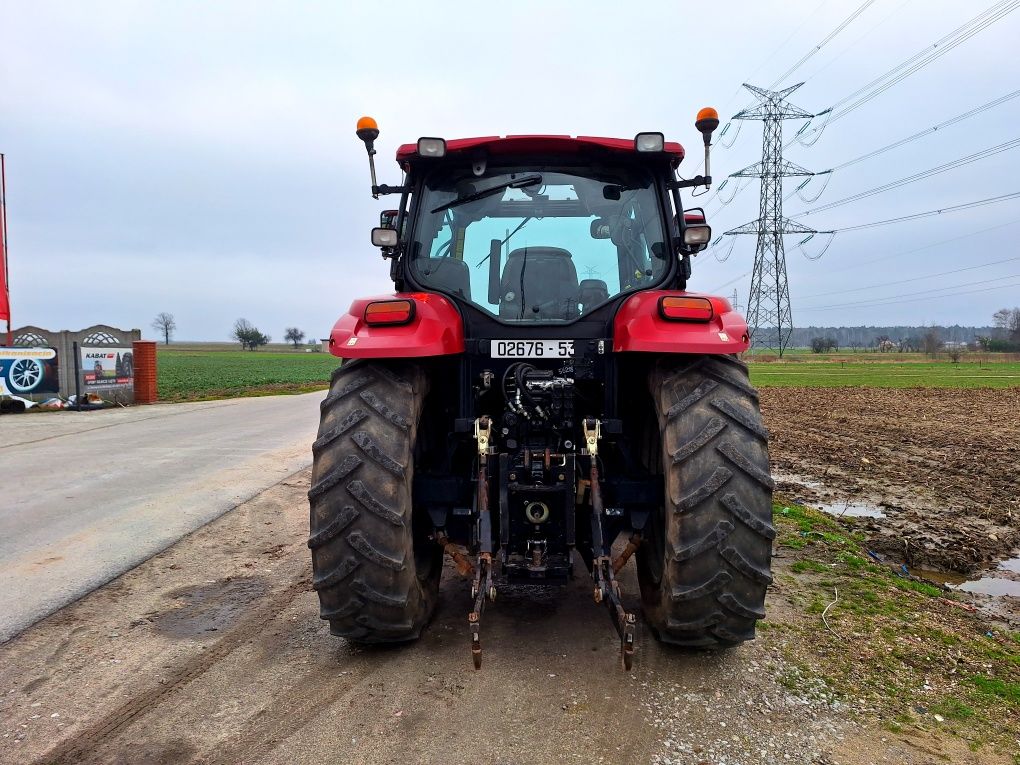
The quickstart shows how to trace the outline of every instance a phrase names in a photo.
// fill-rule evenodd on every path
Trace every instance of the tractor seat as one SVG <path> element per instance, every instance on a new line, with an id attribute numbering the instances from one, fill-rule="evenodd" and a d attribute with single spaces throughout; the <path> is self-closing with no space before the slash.
<path id="1" fill-rule="evenodd" d="M 586 312 L 609 299 L 608 285 L 605 281 L 598 279 L 585 279 L 580 282 L 578 297 L 578 301 L 581 305 L 582 311 Z"/>
<path id="2" fill-rule="evenodd" d="M 569 320 L 578 317 L 578 278 L 570 251 L 555 247 L 527 247 L 514 250 L 509 254 L 501 279 L 499 311 L 500 319 L 554 319 Z"/>
<path id="3" fill-rule="evenodd" d="M 462 260 L 448 257 L 430 258 L 419 261 L 418 269 L 425 282 L 431 286 L 448 293 L 459 294 L 464 300 L 471 301 L 470 275 L 469 266 Z"/>

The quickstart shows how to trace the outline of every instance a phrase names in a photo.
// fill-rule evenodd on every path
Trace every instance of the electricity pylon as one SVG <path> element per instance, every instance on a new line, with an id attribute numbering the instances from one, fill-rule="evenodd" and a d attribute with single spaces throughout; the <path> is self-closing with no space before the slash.
<path id="1" fill-rule="evenodd" d="M 736 120 L 763 120 L 763 153 L 761 161 L 735 173 L 730 177 L 757 177 L 761 179 L 759 218 L 729 231 L 725 235 L 756 234 L 758 238 L 747 313 L 753 350 L 762 348 L 778 351 L 780 357 L 787 346 L 792 330 L 792 316 L 785 258 L 784 235 L 798 233 L 813 235 L 816 231 L 784 216 L 782 209 L 783 197 L 782 178 L 790 176 L 811 176 L 812 172 L 783 159 L 782 121 L 786 119 L 806 119 L 814 116 L 786 102 L 785 97 L 800 87 L 802 83 L 777 91 L 770 91 L 744 83 L 745 87 L 759 99 L 759 103 L 741 111 L 732 118 Z"/>

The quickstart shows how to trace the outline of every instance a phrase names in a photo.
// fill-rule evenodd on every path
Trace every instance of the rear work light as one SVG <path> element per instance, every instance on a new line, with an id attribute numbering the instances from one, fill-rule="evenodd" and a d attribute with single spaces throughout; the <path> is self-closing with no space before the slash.
<path id="1" fill-rule="evenodd" d="M 644 132 L 636 134 L 635 141 L 635 148 L 636 152 L 649 153 L 663 152 L 664 148 L 664 135 L 659 132 Z"/>
<path id="2" fill-rule="evenodd" d="M 712 304 L 709 299 L 701 297 L 673 296 L 665 296 L 659 299 L 659 312 L 663 319 L 676 321 L 709 322 L 713 317 L 714 313 Z"/>
<path id="3" fill-rule="evenodd" d="M 390 326 L 408 324 L 415 316 L 415 305 L 413 300 L 398 300 L 376 301 L 368 304 L 365 309 L 364 320 L 369 326 Z"/>
<path id="4" fill-rule="evenodd" d="M 446 152 L 446 143 L 443 138 L 431 137 L 420 137 L 417 142 L 417 153 L 422 157 L 440 158 L 445 156 Z"/>

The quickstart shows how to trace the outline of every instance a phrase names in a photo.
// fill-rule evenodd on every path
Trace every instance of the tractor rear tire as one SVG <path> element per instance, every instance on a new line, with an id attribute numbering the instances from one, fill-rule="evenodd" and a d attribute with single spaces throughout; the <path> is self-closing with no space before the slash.
<path id="1" fill-rule="evenodd" d="M 331 633 L 359 643 L 391 643 L 417 639 L 428 622 L 437 602 L 442 563 L 442 549 L 427 537 L 427 524 L 415 524 L 412 511 L 413 471 L 418 425 L 429 383 L 421 367 L 409 362 L 375 361 L 345 362 L 332 376 L 330 391 L 321 404 L 321 420 L 313 451 L 312 485 L 309 492 L 313 587 L 319 594 L 321 619 L 329 621 Z"/>
<path id="2" fill-rule="evenodd" d="M 665 482 L 665 506 L 649 519 L 638 555 L 638 572 L 646 620 L 660 642 L 695 648 L 729 647 L 754 638 L 756 622 L 764 617 L 765 592 L 772 580 L 770 571 L 771 551 L 775 532 L 772 522 L 773 481 L 770 475 L 766 430 L 760 414 L 757 391 L 750 385 L 746 364 L 731 356 L 685 356 L 658 360 L 649 379 L 659 430 L 658 459 Z"/>

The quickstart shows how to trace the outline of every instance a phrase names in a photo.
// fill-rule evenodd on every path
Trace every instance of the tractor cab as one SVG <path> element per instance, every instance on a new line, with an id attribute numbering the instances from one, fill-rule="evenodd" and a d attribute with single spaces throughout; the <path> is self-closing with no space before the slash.
<path id="1" fill-rule="evenodd" d="M 401 267 L 395 270 L 397 285 L 438 292 L 456 300 L 476 319 L 487 317 L 505 324 L 569 324 L 628 294 L 665 285 L 684 287 L 690 270 L 688 257 L 706 245 L 710 233 L 704 222 L 689 225 L 679 206 L 674 171 L 685 154 L 682 147 L 655 134 L 640 134 L 633 140 L 560 136 L 519 136 L 450 140 L 428 138 L 399 148 L 396 158 L 406 173 L 402 208 L 397 214 L 406 238 L 400 243 Z"/>

